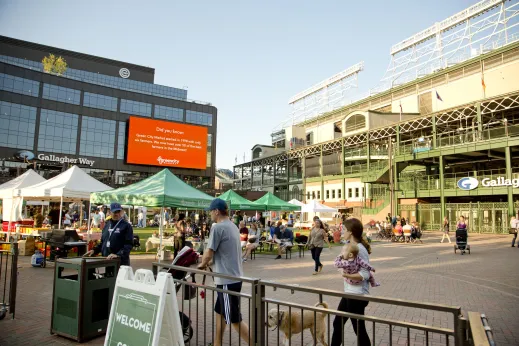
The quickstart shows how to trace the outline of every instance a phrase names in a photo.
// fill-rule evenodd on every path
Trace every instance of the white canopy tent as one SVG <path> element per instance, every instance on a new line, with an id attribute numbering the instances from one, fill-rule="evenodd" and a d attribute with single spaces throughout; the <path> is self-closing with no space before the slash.
<path id="1" fill-rule="evenodd" d="M 305 205 L 305 204 L 296 199 L 291 199 L 293 200 L 288 201 L 288 203 L 302 207 Z"/>
<path id="2" fill-rule="evenodd" d="M 46 181 L 27 187 L 18 190 L 18 195 L 27 200 L 60 200 L 60 215 L 61 215 L 63 202 L 77 202 L 86 200 L 90 200 L 90 193 L 97 192 L 113 189 L 111 187 L 98 181 L 77 166 L 73 166 L 66 171 Z M 61 216 L 58 224 L 61 229 Z"/>
<path id="3" fill-rule="evenodd" d="M 1 185 L 0 186 L 0 197 L 2 200 L 2 204 L 3 220 L 9 222 L 9 226 L 12 221 L 16 221 L 21 219 L 22 207 L 22 199 L 17 196 L 17 191 L 22 188 L 43 182 L 46 180 L 33 170 L 30 169 L 23 174 Z"/>
<path id="4" fill-rule="evenodd" d="M 308 203 L 302 206 L 301 209 L 302 212 L 315 213 L 322 213 L 320 212 L 327 213 L 336 213 L 338 210 L 336 208 L 332 208 L 327 206 L 320 203 L 315 200 L 313 200 Z"/>

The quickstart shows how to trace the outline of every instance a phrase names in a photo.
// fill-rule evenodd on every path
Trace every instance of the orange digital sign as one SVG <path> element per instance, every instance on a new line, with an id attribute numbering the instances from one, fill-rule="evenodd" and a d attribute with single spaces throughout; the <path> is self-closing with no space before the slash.
<path id="1" fill-rule="evenodd" d="M 207 127 L 182 124 L 172 122 L 134 117 L 130 117 L 127 144 L 127 163 L 131 164 L 150 165 L 158 166 L 201 169 L 206 169 L 207 159 Z"/>

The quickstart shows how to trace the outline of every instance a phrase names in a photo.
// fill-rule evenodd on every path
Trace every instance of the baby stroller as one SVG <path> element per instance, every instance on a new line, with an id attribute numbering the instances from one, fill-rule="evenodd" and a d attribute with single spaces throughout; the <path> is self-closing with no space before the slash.
<path id="1" fill-rule="evenodd" d="M 191 248 L 186 245 L 177 255 L 174 259 L 172 264 L 178 266 L 189 267 L 192 265 L 197 263 L 199 255 Z M 184 343 L 188 343 L 193 336 L 193 330 L 190 318 L 181 311 L 179 312 L 183 333 Z M 179 282 L 175 282 L 176 294 L 182 286 L 184 290 L 182 296 L 184 300 L 190 300 L 196 297 L 196 287 L 187 285 L 183 285 Z M 185 271 L 170 269 L 168 272 L 172 275 L 174 279 L 179 280 L 186 281 L 190 278 L 193 283 L 195 283 L 195 275 L 193 274 L 188 275 Z"/>
<path id="2" fill-rule="evenodd" d="M 461 253 L 461 255 L 464 255 L 467 250 L 470 255 L 470 246 L 468 243 L 468 233 L 466 228 L 458 228 L 455 235 L 456 237 L 456 245 L 454 245 L 454 250 L 455 254 L 459 249 Z"/>

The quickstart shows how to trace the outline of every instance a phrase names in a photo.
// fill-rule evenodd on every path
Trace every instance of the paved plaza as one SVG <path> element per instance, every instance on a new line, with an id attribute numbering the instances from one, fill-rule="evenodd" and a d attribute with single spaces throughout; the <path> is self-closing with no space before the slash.
<path id="1" fill-rule="evenodd" d="M 435 233 L 426 233 L 423 245 L 378 242 L 373 245 L 371 263 L 376 269 L 375 276 L 382 286 L 371 289 L 372 295 L 449 305 L 461 306 L 464 314 L 468 311 L 477 311 L 487 314 L 498 345 L 519 345 L 519 312 L 516 304 L 519 300 L 519 273 L 517 269 L 519 249 L 510 247 L 511 236 L 471 235 L 472 254 L 462 256 L 454 253 L 452 244 L 439 244 L 440 235 Z M 30 257 L 20 257 L 18 298 L 16 320 L 5 319 L 1 321 L 0 345 L 69 345 L 74 343 L 66 339 L 50 335 L 53 264 L 44 269 L 30 267 Z M 295 252 L 290 260 L 274 260 L 274 255 L 260 255 L 244 264 L 245 275 L 284 283 L 338 290 L 342 290 L 342 280 L 339 273 L 333 267 L 333 260 L 340 250 L 339 246 L 331 249 L 324 249 L 321 260 L 326 267 L 320 275 L 312 276 L 313 264 L 309 251 L 302 259 Z M 389 319 L 397 319 L 439 327 L 452 327 L 452 319 L 442 313 L 431 313 L 422 310 L 373 303 L 368 306 L 366 314 Z M 279 290 L 274 292 L 268 287 L 267 296 L 282 300 L 312 305 L 319 300 L 317 295 Z M 132 263 L 134 268 L 151 268 L 152 256 L 133 256 Z M 393 343 L 401 345 L 406 345 L 405 331 L 395 326 L 392 332 Z M 375 345 L 387 345 L 389 332 L 381 325 Z M 413 345 L 426 344 L 422 333 L 413 333 L 410 340 Z M 347 344 L 355 344 L 349 321 L 346 326 Z M 105 338 L 99 338 L 86 343 L 90 345 L 102 345 Z M 337 307 L 337 299 L 326 299 L 332 309 Z M 292 345 L 300 345 L 300 339 L 294 336 Z M 269 335 L 269 344 L 276 342 L 275 335 Z M 439 344 L 442 340 L 433 338 L 430 344 Z M 192 344 L 204 345 L 201 336 L 197 343 L 193 340 Z M 243 304 L 242 311 L 246 315 L 247 304 Z M 305 343 L 310 342 L 309 334 L 305 336 Z M 368 323 L 368 332 L 372 335 L 371 327 Z M 204 325 L 204 321 L 199 321 L 198 326 Z M 251 287 L 244 286 L 245 293 Z M 234 334 L 233 344 L 238 341 Z"/>

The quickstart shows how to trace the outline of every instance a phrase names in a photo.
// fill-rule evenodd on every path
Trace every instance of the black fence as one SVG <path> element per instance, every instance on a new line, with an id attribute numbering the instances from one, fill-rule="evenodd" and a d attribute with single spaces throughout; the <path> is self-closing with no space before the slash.
<path id="1" fill-rule="evenodd" d="M 18 274 L 17 276 L 18 262 L 18 244 L 15 242 L 11 243 L 7 242 L 0 242 L 0 292 L 1 296 L 0 307 L 0 320 L 4 319 L 7 315 L 11 315 L 14 320 L 15 315 L 17 283 Z"/>
<path id="2" fill-rule="evenodd" d="M 337 345 L 368 344 L 367 337 L 372 345 L 469 345 L 473 331 L 469 332 L 469 322 L 462 315 L 460 307 L 378 297 L 367 295 L 353 295 L 338 291 L 288 284 L 284 284 L 252 278 L 234 277 L 161 263 L 153 263 L 153 270 L 155 274 L 160 270 L 171 270 L 177 273 L 186 273 L 189 279 L 173 279 L 179 288 L 177 295 L 180 310 L 186 321 L 184 327 L 185 333 L 189 334 L 188 321 L 190 322 L 192 336 L 185 338 L 185 345 L 243 345 L 265 345 Z M 225 327 L 225 332 L 219 333 L 217 318 L 223 318 L 213 312 L 219 292 L 229 300 L 233 297 L 239 301 L 243 323 Z M 353 314 L 336 310 L 341 300 L 355 300 L 366 305 L 370 304 L 370 311 L 379 316 Z M 216 287 L 212 281 L 216 278 L 229 279 L 242 284 L 242 290 L 238 292 L 229 289 Z M 342 327 L 347 320 L 351 321 L 351 326 Z M 352 327 L 360 333 L 354 334 Z M 194 275 L 196 282 L 191 281 Z"/>

